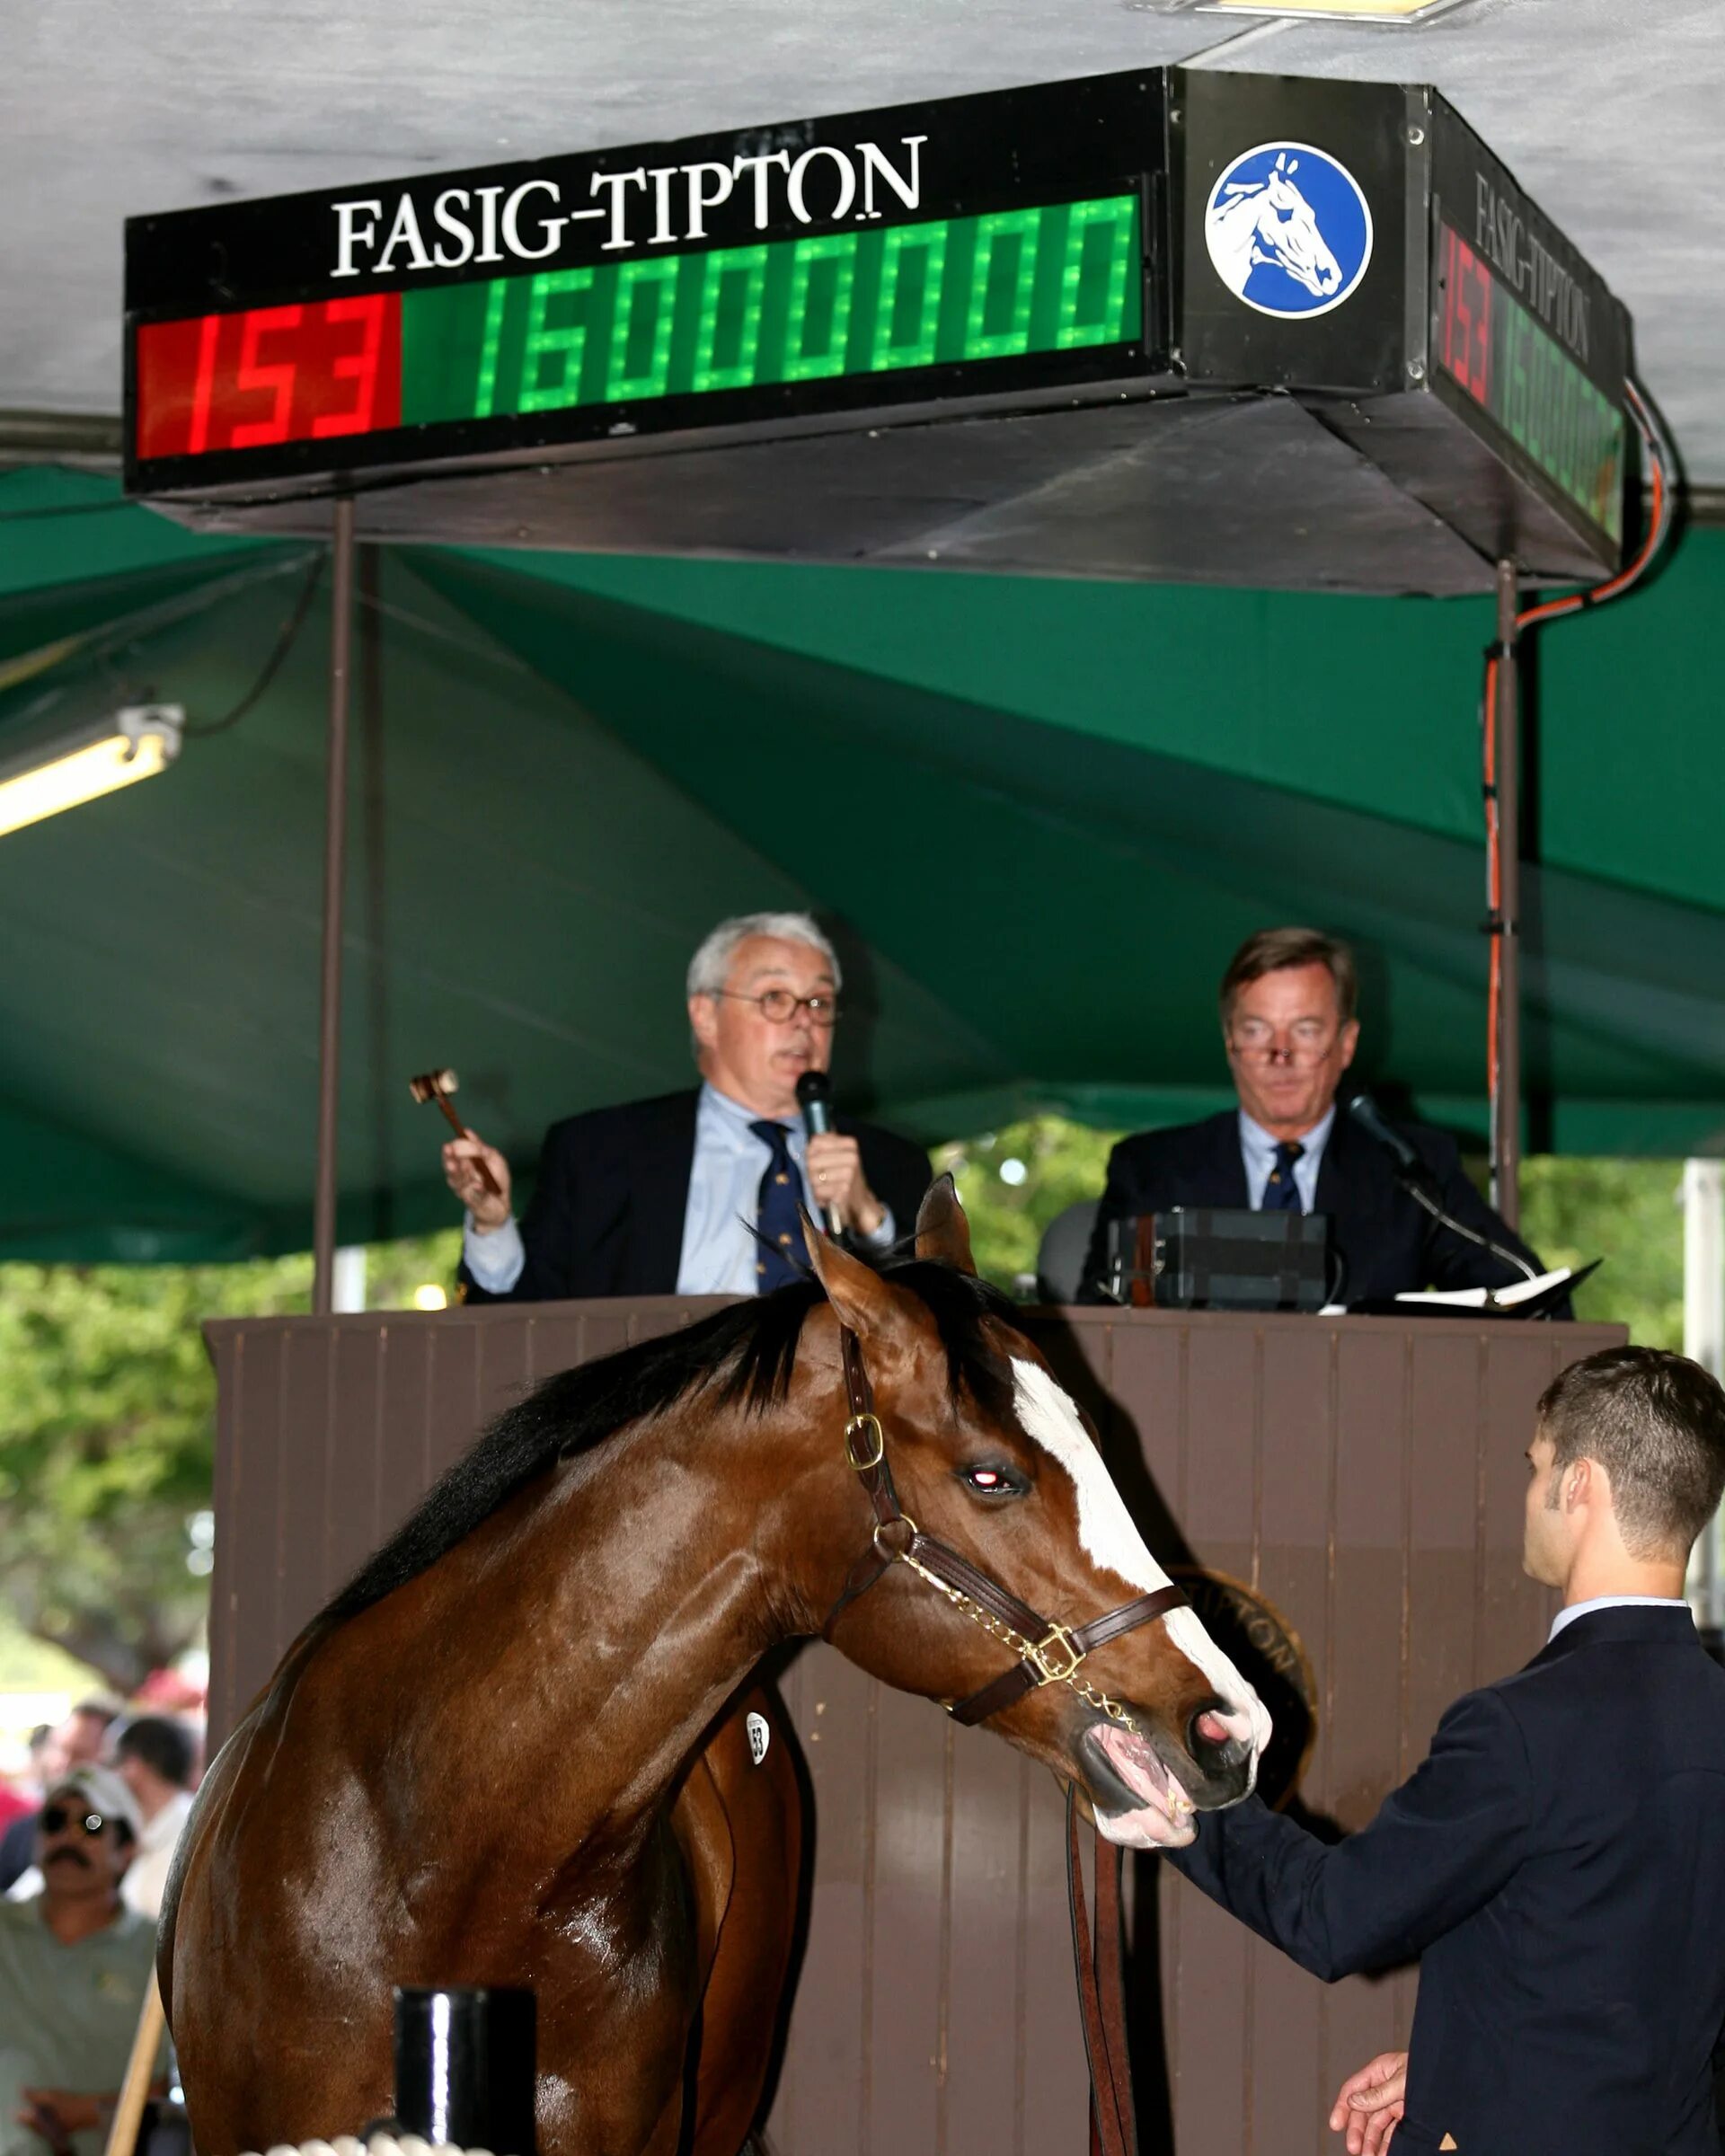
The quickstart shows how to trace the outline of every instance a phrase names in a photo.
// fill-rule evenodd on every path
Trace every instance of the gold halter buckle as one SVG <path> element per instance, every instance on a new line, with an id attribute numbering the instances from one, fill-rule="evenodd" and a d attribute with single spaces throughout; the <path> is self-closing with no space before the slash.
<path id="1" fill-rule="evenodd" d="M 1068 1630 L 1056 1622 L 1044 1638 L 1029 1648 L 1025 1657 L 1039 1672 L 1039 1684 L 1069 1680 L 1084 1657 L 1075 1646 Z"/>
<path id="2" fill-rule="evenodd" d="M 864 1413 L 849 1418 L 845 1426 L 845 1445 L 847 1458 L 854 1471 L 866 1473 L 880 1464 L 884 1455 L 884 1438 L 880 1421 L 873 1413 Z M 857 1443 L 859 1438 L 864 1439 L 871 1447 L 866 1456 L 858 1456 Z"/>

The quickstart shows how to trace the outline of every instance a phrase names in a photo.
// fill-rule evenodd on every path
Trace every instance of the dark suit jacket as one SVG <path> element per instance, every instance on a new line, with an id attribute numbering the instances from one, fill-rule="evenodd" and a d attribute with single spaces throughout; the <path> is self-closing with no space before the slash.
<path id="1" fill-rule="evenodd" d="M 1461 2156 L 1719 2156 L 1712 2059 L 1725 2016 L 1725 1673 L 1704 1654 L 1687 1611 L 1657 1607 L 1602 1610 L 1574 1620 L 1522 1673 L 1461 1700 L 1443 1717 L 1429 1758 L 1363 1831 L 1331 1847 L 1253 1798 L 1200 1820 L 1196 1843 L 1169 1860 L 1241 1920 L 1325 1981 L 1423 1957 L 1411 2043 L 1405 2116 L 1393 2135 L 1394 2156 L 1437 2150 L 1448 2133 Z"/>
<path id="2" fill-rule="evenodd" d="M 1399 1184 L 1390 1155 L 1339 1108 L 1320 1165 L 1314 1210 L 1331 1216 L 1333 1240 L 1347 1266 L 1339 1298 L 1353 1303 L 1387 1299 L 1401 1292 L 1434 1287 L 1499 1286 L 1523 1277 L 1516 1269 L 1435 1223 Z M 1106 1271 L 1107 1222 L 1180 1206 L 1245 1207 L 1250 1200 L 1234 1109 L 1196 1123 L 1129 1136 L 1114 1148 L 1085 1274 L 1086 1282 L 1100 1282 Z M 1446 1135 L 1424 1127 L 1402 1124 L 1399 1127 L 1426 1162 L 1437 1180 L 1444 1208 L 1467 1225 L 1518 1253 L 1540 1270 L 1540 1262 L 1482 1199 L 1461 1169 L 1457 1148 Z"/>
<path id="3" fill-rule="evenodd" d="M 694 1159 L 698 1089 L 588 1112 L 553 1125 L 545 1136 L 533 1196 L 520 1224 L 526 1260 L 521 1277 L 507 1297 L 490 1296 L 461 1271 L 469 1303 L 494 1300 L 526 1301 L 670 1294 L 676 1290 L 689 1181 Z M 869 1187 L 893 1212 L 898 1235 L 908 1235 L 931 1178 L 928 1160 L 919 1148 L 891 1133 L 836 1115 L 836 1129 L 859 1139 Z"/>

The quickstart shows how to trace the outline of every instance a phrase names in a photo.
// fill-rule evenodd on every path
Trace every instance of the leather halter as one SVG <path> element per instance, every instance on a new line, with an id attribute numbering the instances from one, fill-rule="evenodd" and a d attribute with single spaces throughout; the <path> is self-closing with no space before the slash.
<path id="1" fill-rule="evenodd" d="M 841 1613 L 901 1561 L 1020 1657 L 1012 1667 L 949 1709 L 955 1720 L 971 1726 L 999 1713 L 1038 1686 L 1061 1681 L 1118 1724 L 1135 1728 L 1128 1710 L 1078 1676 L 1079 1666 L 1093 1649 L 1188 1602 L 1172 1583 L 1072 1629 L 1045 1618 L 936 1538 L 924 1536 L 899 1505 L 886 1455 L 885 1439 L 856 1336 L 840 1326 L 842 1357 L 850 1411 L 845 1428 L 845 1453 L 871 1501 L 876 1521 L 871 1546 L 857 1561 L 821 1630 L 827 1640 Z M 1091 2156 L 1137 2156 L 1137 2132 L 1126 2030 L 1120 1909 L 1120 1850 L 1096 1832 L 1096 1924 L 1092 1934 L 1085 1906 L 1075 1807 L 1076 1784 L 1067 1783 L 1068 1888 L 1081 2017 L 1092 2088 Z"/>
<path id="2" fill-rule="evenodd" d="M 1070 1628 L 1039 1614 L 937 1538 L 924 1535 L 899 1505 L 886 1455 L 885 1438 L 855 1334 L 840 1327 L 842 1357 L 850 1411 L 845 1428 L 845 1454 L 870 1499 L 876 1522 L 871 1547 L 856 1563 L 821 1630 L 827 1639 L 843 1610 L 881 1578 L 895 1562 L 904 1562 L 962 1611 L 1019 1654 L 1015 1665 L 948 1710 L 960 1724 L 975 1725 L 1004 1711 L 1038 1686 L 1063 1681 L 1111 1720 L 1134 1728 L 1128 1711 L 1077 1675 L 1081 1665 L 1095 1648 L 1187 1603 L 1182 1590 L 1170 1583 L 1081 1626 Z"/>

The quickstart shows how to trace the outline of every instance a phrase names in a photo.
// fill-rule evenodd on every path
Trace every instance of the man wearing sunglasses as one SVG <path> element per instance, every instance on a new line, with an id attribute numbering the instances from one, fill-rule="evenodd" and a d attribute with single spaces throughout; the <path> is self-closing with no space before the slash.
<path id="1" fill-rule="evenodd" d="M 116 1773 L 88 1764 L 57 1778 L 38 1816 L 36 1855 L 43 1886 L 31 1900 L 0 1902 L 0 2156 L 100 2156 L 135 2034 L 155 1949 L 155 1924 L 124 1906 L 119 1887 L 138 1842 L 140 1822 L 129 1792 Z"/>
<path id="2" fill-rule="evenodd" d="M 763 1293 L 797 1277 L 805 1253 L 796 1207 L 837 1212 L 855 1248 L 881 1253 L 910 1228 L 931 1175 L 924 1153 L 890 1133 L 836 1114 L 831 1131 L 806 1137 L 796 1095 L 800 1076 L 828 1069 L 840 1009 L 841 968 L 829 941 L 806 914 L 756 914 L 723 921 L 703 942 L 687 969 L 687 1012 L 700 1088 L 582 1114 L 553 1126 L 544 1141 L 533 1197 L 518 1226 L 514 1217 L 509 1162 L 473 1132 L 444 1145 L 445 1179 L 467 1212 L 461 1276 L 468 1300 Z M 482 1162 L 498 1188 L 486 1188 Z"/>

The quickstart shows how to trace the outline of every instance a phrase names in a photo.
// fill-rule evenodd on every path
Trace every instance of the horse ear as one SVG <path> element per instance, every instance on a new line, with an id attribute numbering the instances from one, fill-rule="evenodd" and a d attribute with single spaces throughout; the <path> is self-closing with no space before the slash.
<path id="1" fill-rule="evenodd" d="M 862 1339 L 880 1339 L 903 1309 L 906 1298 L 870 1266 L 845 1250 L 813 1221 L 805 1210 L 801 1213 L 804 1237 L 812 1268 L 842 1324 Z"/>
<path id="2" fill-rule="evenodd" d="M 975 1272 L 967 1215 L 959 1197 L 952 1175 L 949 1171 L 937 1178 L 924 1196 L 918 1212 L 916 1231 L 916 1254 L 919 1259 L 941 1261 L 959 1271 L 974 1276 Z"/>

